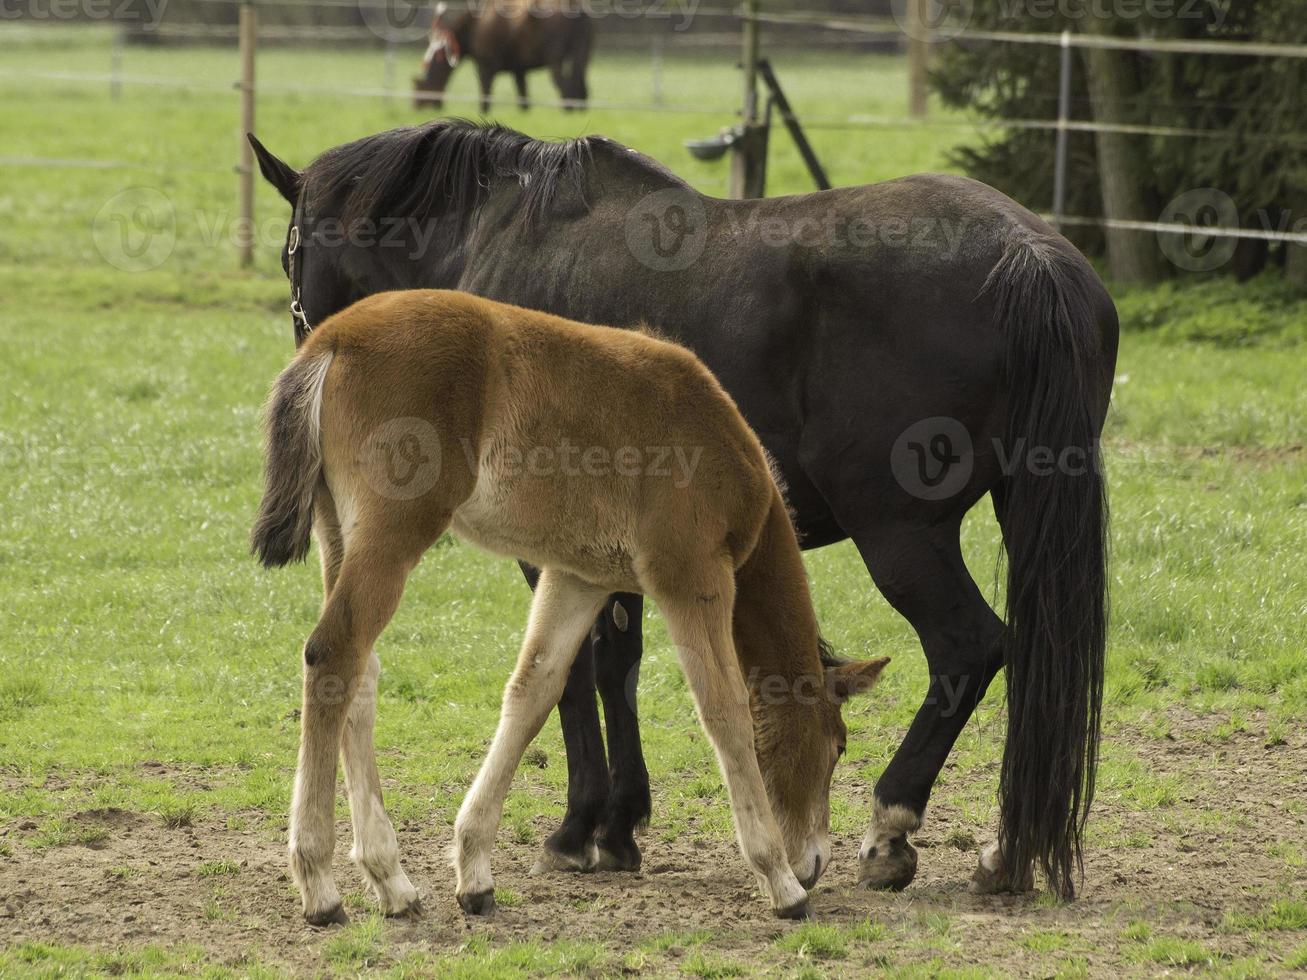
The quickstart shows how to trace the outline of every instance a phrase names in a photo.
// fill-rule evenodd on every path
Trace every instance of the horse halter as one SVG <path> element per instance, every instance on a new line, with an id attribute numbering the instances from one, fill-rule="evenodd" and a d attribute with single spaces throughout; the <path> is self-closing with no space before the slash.
<path id="1" fill-rule="evenodd" d="M 288 259 L 288 276 L 291 288 L 291 297 L 290 310 L 297 336 L 306 336 L 312 329 L 301 303 L 301 287 L 296 274 L 297 267 L 296 257 L 301 241 L 301 233 L 298 224 L 292 226 L 289 236 L 287 247 Z"/>

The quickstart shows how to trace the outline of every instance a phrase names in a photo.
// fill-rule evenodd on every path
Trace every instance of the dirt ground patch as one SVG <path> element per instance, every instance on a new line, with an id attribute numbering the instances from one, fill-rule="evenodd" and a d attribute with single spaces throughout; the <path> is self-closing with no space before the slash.
<path id="1" fill-rule="evenodd" d="M 986 835 L 943 797 L 934 803 L 918 845 L 921 867 L 915 884 L 899 895 L 851 889 L 858 840 L 850 834 L 834 840 L 835 865 L 814 892 L 816 922 L 845 931 L 838 953 L 784 940 L 795 927 L 771 919 L 732 842 L 645 839 L 646 866 L 642 874 L 530 875 L 535 849 L 500 837 L 494 861 L 497 888 L 509 898 L 491 920 L 471 922 L 458 911 L 446 860 L 450 828 L 413 823 L 398 827 L 406 868 L 426 901 L 421 919 L 386 923 L 378 964 L 456 951 L 477 934 L 491 947 L 517 942 L 590 941 L 612 951 L 611 972 L 662 974 L 704 971 L 686 959 L 695 944 L 728 962 L 783 972 L 823 965 L 840 974 L 918 965 L 925 969 L 985 965 L 1005 973 L 1047 976 L 1070 963 L 1093 976 L 1200 967 L 1195 948 L 1232 972 L 1288 973 L 1307 936 L 1303 925 L 1266 920 L 1268 907 L 1307 899 L 1302 847 L 1307 838 L 1303 799 L 1307 738 L 1299 732 L 1272 746 L 1258 731 L 1211 734 L 1212 723 L 1176 714 L 1165 737 L 1117 731 L 1113 741 L 1129 743 L 1143 764 L 1184 780 L 1180 798 L 1145 812 L 1104 798 L 1093 821 L 1111 830 L 1088 849 L 1082 898 L 1062 907 L 1037 896 L 974 897 L 964 888 Z M 206 962 L 239 968 L 257 962 L 299 973 L 356 969 L 327 958 L 333 930 L 316 930 L 303 923 L 285 865 L 281 822 L 255 814 L 199 814 L 190 826 L 167 826 L 159 816 L 109 809 L 70 814 L 64 828 L 77 843 L 37 846 L 35 821 L 11 821 L 0 828 L 0 947 L 37 942 L 106 950 L 145 946 L 201 948 Z M 356 922 L 370 914 L 360 878 L 348 861 L 349 826 L 340 823 L 336 873 Z M 869 919 L 882 925 L 876 933 L 846 931 Z M 623 955 L 641 947 L 649 954 L 633 966 Z M 669 934 L 701 933 L 698 940 L 669 940 Z M 869 797 L 853 801 L 870 812 Z"/>

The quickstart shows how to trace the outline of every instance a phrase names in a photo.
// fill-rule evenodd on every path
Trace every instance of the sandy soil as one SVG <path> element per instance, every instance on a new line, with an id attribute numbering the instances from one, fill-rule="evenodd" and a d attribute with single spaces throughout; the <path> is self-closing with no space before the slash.
<path id="1" fill-rule="evenodd" d="M 1031 896 L 973 897 L 965 888 L 985 828 L 973 827 L 942 798 L 933 807 L 917 844 L 921 862 L 917 881 L 901 895 L 852 890 L 857 838 L 834 840 L 835 864 L 817 888 L 812 904 L 819 922 L 852 924 L 871 916 L 891 929 L 880 954 L 899 964 L 941 959 L 950 965 L 989 964 L 1007 972 L 1045 974 L 1058 957 L 1033 953 L 1023 939 L 1035 931 L 1068 931 L 1093 974 L 1162 969 L 1130 955 L 1127 923 L 1145 918 L 1159 933 L 1197 940 L 1229 958 L 1255 956 L 1271 969 L 1305 938 L 1301 931 L 1247 932 L 1221 926 L 1226 914 L 1264 912 L 1272 895 L 1307 897 L 1307 872 L 1272 852 L 1287 843 L 1301 848 L 1307 836 L 1302 806 L 1307 769 L 1307 735 L 1268 748 L 1257 731 L 1215 741 L 1198 738 L 1212 724 L 1180 717 L 1181 735 L 1158 739 L 1123 733 L 1146 763 L 1165 773 L 1191 776 L 1185 798 L 1172 807 L 1140 814 L 1104 802 L 1095 819 L 1152 836 L 1148 846 L 1093 847 L 1088 854 L 1082 898 L 1061 908 Z M 90 844 L 35 849 L 24 841 L 37 830 L 31 820 L 0 824 L 0 839 L 12 853 L 0 859 L 0 947 L 28 940 L 106 948 L 148 944 L 201 946 L 213 962 L 237 966 L 251 956 L 298 971 L 324 969 L 323 948 L 331 933 L 306 926 L 285 869 L 281 825 L 251 813 L 245 830 L 228 830 L 227 815 L 206 813 L 190 827 L 166 827 L 156 815 L 105 809 L 75 814 L 74 823 L 102 827 L 105 836 Z M 407 870 L 426 901 L 422 919 L 387 924 L 386 956 L 455 949 L 478 931 L 493 941 L 574 939 L 598 941 L 618 952 L 667 931 L 712 930 L 711 950 L 736 960 L 778 967 L 786 963 L 771 943 L 793 926 L 770 919 L 733 844 L 646 839 L 642 874 L 529 875 L 536 849 L 501 838 L 495 858 L 496 884 L 519 898 L 488 921 L 471 922 L 458 911 L 445 858 L 450 829 L 412 824 L 398 827 Z M 362 891 L 361 879 L 347 860 L 350 827 L 340 823 L 336 873 L 343 892 Z M 917 942 L 934 912 L 949 916 L 948 943 Z M 235 861 L 237 874 L 214 877 L 197 872 L 202 862 Z M 876 964 L 865 949 L 840 964 L 843 971 Z M 651 964 L 654 973 L 674 969 L 676 950 Z"/>

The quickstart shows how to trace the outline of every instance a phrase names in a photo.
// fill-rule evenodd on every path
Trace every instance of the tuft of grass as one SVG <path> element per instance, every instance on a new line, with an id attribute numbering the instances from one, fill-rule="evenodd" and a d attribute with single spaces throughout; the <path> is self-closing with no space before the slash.
<path id="1" fill-rule="evenodd" d="M 331 936 L 324 947 L 324 955 L 329 962 L 339 969 L 362 969 L 377 965 L 381 957 L 382 945 L 383 923 L 379 916 L 373 915 L 365 919 L 351 923 Z"/>
<path id="2" fill-rule="evenodd" d="M 1226 913 L 1221 926 L 1228 931 L 1254 931 L 1259 932 L 1285 930 L 1298 930 L 1307 929 L 1307 902 L 1290 899 L 1275 900 L 1265 911 L 1254 913 Z"/>
<path id="3" fill-rule="evenodd" d="M 1304 942 L 1295 948 L 1285 959 L 1285 965 L 1288 969 L 1295 970 L 1307 969 L 1307 942 Z"/>
<path id="4" fill-rule="evenodd" d="M 1025 935 L 1019 940 L 1019 944 L 1023 947 L 1037 953 L 1049 953 L 1064 950 L 1070 947 L 1073 942 L 1073 938 L 1069 933 L 1059 930 L 1039 930 Z"/>
<path id="5" fill-rule="evenodd" d="M 176 800 L 167 802 L 159 807 L 158 814 L 164 825 L 171 829 L 191 828 L 198 813 L 198 808 L 195 802 L 191 800 Z"/>
<path id="6" fill-rule="evenodd" d="M 1127 940 L 1138 942 L 1145 942 L 1151 938 L 1152 930 L 1148 923 L 1141 921 L 1134 921 L 1127 926 L 1122 932 L 1122 937 Z"/>
<path id="7" fill-rule="evenodd" d="M 100 825 L 80 823 L 61 817 L 54 817 L 43 822 L 32 837 L 27 840 L 28 844 L 37 850 L 76 844 L 92 845 L 107 839 L 108 831 Z"/>
<path id="8" fill-rule="evenodd" d="M 685 959 L 680 968 L 687 974 L 707 980 L 718 980 L 725 978 L 747 976 L 753 972 L 751 968 L 742 963 L 696 948 Z"/>
<path id="9" fill-rule="evenodd" d="M 196 869 L 197 876 L 204 878 L 231 876 L 239 874 L 240 869 L 237 863 L 228 859 L 222 859 L 202 862 Z"/>
<path id="10" fill-rule="evenodd" d="M 1198 942 L 1165 935 L 1152 941 L 1145 948 L 1143 953 L 1146 959 L 1168 966 L 1183 968 L 1214 965 L 1215 954 Z"/>
<path id="11" fill-rule="evenodd" d="M 788 951 L 803 959 L 816 959 L 821 960 L 844 959 L 848 954 L 848 948 L 845 936 L 839 928 L 831 925 L 808 922 L 797 926 L 777 940 L 775 944 L 778 948 Z"/>

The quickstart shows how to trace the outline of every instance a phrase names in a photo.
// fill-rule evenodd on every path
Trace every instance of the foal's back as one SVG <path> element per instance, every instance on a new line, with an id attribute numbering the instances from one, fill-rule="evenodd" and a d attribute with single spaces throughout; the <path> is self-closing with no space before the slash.
<path id="1" fill-rule="evenodd" d="M 339 504 L 352 499 L 362 521 L 380 503 L 392 524 L 396 505 L 410 510 L 413 520 L 449 520 L 458 534 L 486 549 L 573 573 L 616 590 L 646 591 L 651 568 L 720 559 L 737 568 L 752 550 L 775 493 L 761 446 L 715 378 L 688 350 L 644 333 L 590 326 L 452 291 L 417 291 L 371 296 L 323 324 L 304 345 L 302 358 L 332 352 L 333 361 L 323 386 L 322 429 L 327 481 Z M 435 487 L 411 501 L 385 500 L 372 479 L 357 480 L 360 458 L 390 465 L 394 455 L 439 465 Z M 377 432 L 412 438 L 407 456 L 399 442 L 377 458 Z"/>

